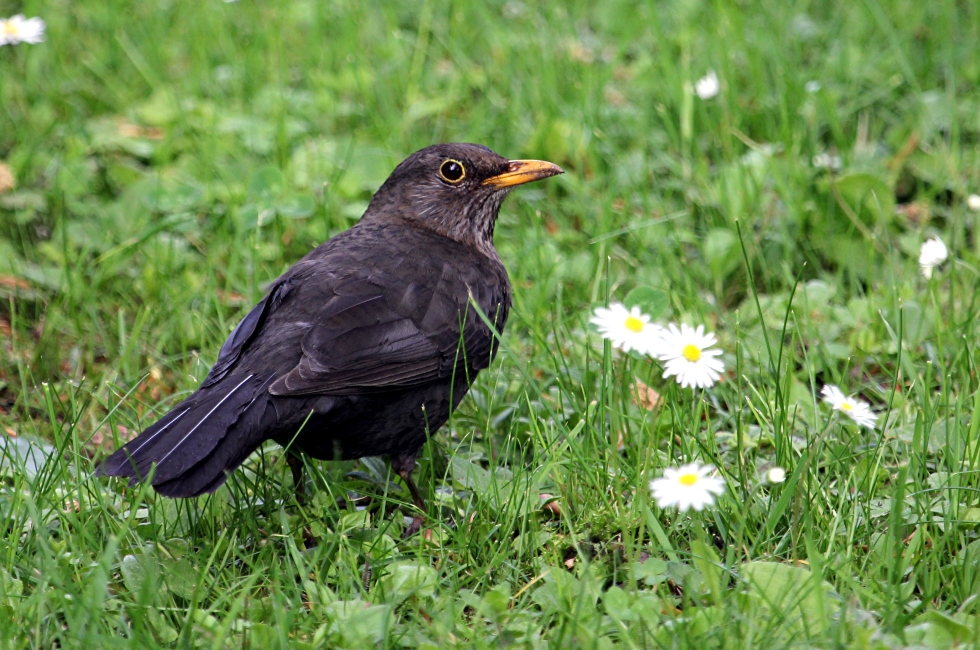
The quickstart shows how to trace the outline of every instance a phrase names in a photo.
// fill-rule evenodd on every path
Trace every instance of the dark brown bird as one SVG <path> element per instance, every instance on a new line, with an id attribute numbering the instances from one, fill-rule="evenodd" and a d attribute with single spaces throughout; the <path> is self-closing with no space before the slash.
<path id="1" fill-rule="evenodd" d="M 443 426 L 478 374 L 494 357 L 498 344 L 479 311 L 503 330 L 511 304 L 511 287 L 504 267 L 493 245 L 494 227 L 503 198 L 514 186 L 563 173 L 557 165 L 537 160 L 509 160 L 478 144 L 441 144 L 422 149 L 398 165 L 373 198 L 359 223 L 322 244 L 273 282 L 266 296 L 245 316 L 226 341 L 206 379 L 194 393 L 102 463 L 97 474 L 132 478 L 131 485 L 149 477 L 158 493 L 173 497 L 190 497 L 212 492 L 264 441 L 271 439 L 291 450 L 328 460 L 386 455 L 411 492 L 417 507 L 425 508 L 410 475 L 428 434 Z"/>

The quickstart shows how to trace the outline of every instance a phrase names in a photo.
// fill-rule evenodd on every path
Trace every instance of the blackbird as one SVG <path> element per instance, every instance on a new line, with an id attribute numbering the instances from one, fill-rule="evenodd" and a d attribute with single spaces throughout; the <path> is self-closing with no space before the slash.
<path id="1" fill-rule="evenodd" d="M 214 492 L 253 451 L 269 438 L 287 448 L 297 490 L 303 489 L 294 451 L 329 460 L 388 455 L 421 511 L 426 508 L 410 475 L 425 440 L 448 420 L 481 369 L 490 365 L 498 344 L 484 317 L 502 332 L 511 306 L 511 286 L 493 242 L 494 227 L 503 198 L 514 186 L 564 173 L 558 165 L 536 160 L 509 160 L 478 144 L 436 144 L 414 153 L 397 166 L 372 199 L 360 222 L 317 247 L 273 282 L 264 298 L 243 318 L 222 346 L 216 362 L 196 391 L 99 465 L 98 475 L 131 477 L 130 486 L 148 478 L 157 492 L 168 497 L 191 497 Z"/>

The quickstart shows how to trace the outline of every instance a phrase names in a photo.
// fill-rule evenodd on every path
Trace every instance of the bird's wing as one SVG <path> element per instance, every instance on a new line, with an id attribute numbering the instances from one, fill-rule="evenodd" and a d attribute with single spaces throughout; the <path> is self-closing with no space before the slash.
<path id="1" fill-rule="evenodd" d="M 456 265 L 448 262 L 440 266 L 409 269 L 393 266 L 388 274 L 349 279 L 334 285 L 331 296 L 318 312 L 302 341 L 302 357 L 293 369 L 278 379 L 269 389 L 274 395 L 352 394 L 409 387 L 449 376 L 466 368 L 482 368 L 489 364 L 494 344 L 490 331 L 470 303 L 471 290 Z M 488 292 L 485 281 L 477 292 L 491 300 L 478 300 L 478 304 L 489 306 L 494 303 L 492 293 L 499 297 L 495 304 L 505 304 L 504 287 Z"/>
<path id="2" fill-rule="evenodd" d="M 293 283 L 290 276 L 285 276 L 274 283 L 267 294 L 239 323 L 225 342 L 219 352 L 218 358 L 200 387 L 206 388 L 216 383 L 224 377 L 237 362 L 248 345 L 260 330 L 270 314 L 277 310 L 293 287 Z"/>

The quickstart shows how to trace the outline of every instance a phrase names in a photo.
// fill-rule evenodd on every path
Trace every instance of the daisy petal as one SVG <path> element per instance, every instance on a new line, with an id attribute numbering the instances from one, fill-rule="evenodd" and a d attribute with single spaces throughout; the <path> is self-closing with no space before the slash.
<path id="1" fill-rule="evenodd" d="M 622 303 L 611 303 L 608 308 L 601 307 L 596 308 L 590 322 L 595 324 L 601 335 L 610 341 L 613 346 L 626 352 L 635 350 L 643 354 L 653 355 L 656 344 L 660 338 L 661 327 L 650 322 L 650 317 L 640 311 L 639 306 L 628 309 Z"/>
<path id="2" fill-rule="evenodd" d="M 820 392 L 824 397 L 824 401 L 830 404 L 834 410 L 842 412 L 860 426 L 875 428 L 877 417 L 870 409 L 870 405 L 862 400 L 845 395 L 839 388 L 833 385 L 825 385 Z"/>
<path id="3" fill-rule="evenodd" d="M 675 377 L 677 382 L 683 387 L 709 388 L 719 380 L 724 370 L 724 363 L 717 357 L 721 354 L 720 350 L 710 349 L 718 341 L 713 333 L 705 333 L 703 324 L 694 329 L 685 324 L 678 326 L 672 322 L 661 333 L 657 356 L 664 364 L 664 378 Z"/>
<path id="4" fill-rule="evenodd" d="M 712 474 L 714 468 L 710 466 L 700 466 L 694 462 L 677 468 L 665 468 L 663 477 L 651 481 L 649 485 L 653 497 L 659 507 L 666 508 L 675 506 L 681 511 L 692 509 L 699 511 L 714 504 L 716 496 L 724 493 L 725 483 L 723 479 Z"/>

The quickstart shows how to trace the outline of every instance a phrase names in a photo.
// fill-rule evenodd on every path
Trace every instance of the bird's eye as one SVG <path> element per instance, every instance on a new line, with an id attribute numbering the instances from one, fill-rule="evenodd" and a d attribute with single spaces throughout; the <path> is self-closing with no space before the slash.
<path id="1" fill-rule="evenodd" d="M 450 159 L 443 162 L 439 170 L 440 176 L 445 180 L 451 183 L 459 183 L 465 176 L 465 169 L 461 162 L 451 159 Z"/>

